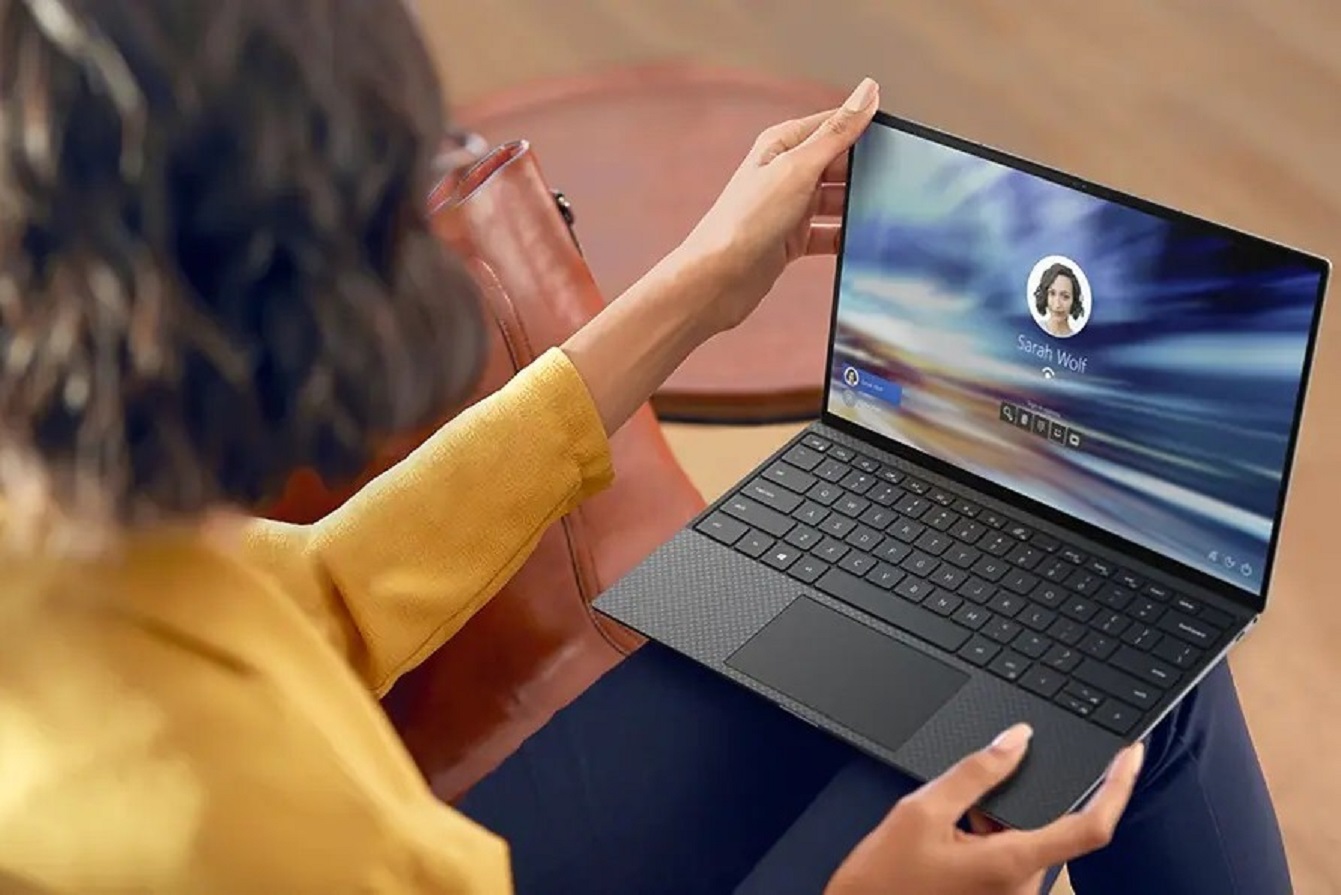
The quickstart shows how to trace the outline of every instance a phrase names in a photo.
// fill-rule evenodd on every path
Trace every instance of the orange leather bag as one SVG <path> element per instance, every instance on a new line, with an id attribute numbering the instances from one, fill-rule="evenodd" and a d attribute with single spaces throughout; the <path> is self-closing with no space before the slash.
<path id="1" fill-rule="evenodd" d="M 705 504 L 673 456 L 650 407 L 645 405 L 611 440 L 617 481 L 546 532 L 520 572 L 443 648 L 398 683 L 383 704 L 437 795 L 454 800 L 641 641 L 636 635 L 590 610 L 590 602 L 690 520 Z M 571 207 L 546 182 L 533 149 L 524 140 L 501 145 L 461 167 L 459 161 L 479 154 L 460 138 L 443 155 L 447 174 L 429 199 L 434 227 L 447 246 L 464 258 L 482 288 L 487 318 L 492 321 L 486 371 L 469 404 L 495 391 L 548 348 L 561 343 L 605 306 L 573 232 Z M 386 446 L 377 463 L 354 483 L 326 483 L 307 473 L 297 476 L 268 516 L 307 523 L 331 511 L 366 481 L 405 456 L 430 433 L 407 433 Z"/>

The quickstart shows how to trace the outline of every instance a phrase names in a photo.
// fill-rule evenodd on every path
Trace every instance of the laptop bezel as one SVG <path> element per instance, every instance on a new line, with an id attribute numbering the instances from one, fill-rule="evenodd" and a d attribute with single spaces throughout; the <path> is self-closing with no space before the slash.
<path id="1" fill-rule="evenodd" d="M 1189 581 L 1258 614 L 1264 611 L 1269 598 L 1308 395 L 1332 263 L 1328 259 L 1293 246 L 1173 208 L 932 127 L 878 110 L 870 127 L 884 126 L 991 161 L 1103 199 L 1170 220 L 1195 224 L 1217 234 L 1281 252 L 1319 273 L 1319 282 L 1287 448 L 1259 594 L 1172 559 L 1152 549 L 1132 541 L 898 441 L 837 416 L 830 411 L 833 368 L 849 208 L 854 179 L 850 172 L 845 185 L 842 224 L 837 247 L 820 422 L 857 438 L 874 443 L 879 448 L 1069 530 L 1183 580 Z M 848 152 L 849 171 L 854 171 L 855 144 Z"/>

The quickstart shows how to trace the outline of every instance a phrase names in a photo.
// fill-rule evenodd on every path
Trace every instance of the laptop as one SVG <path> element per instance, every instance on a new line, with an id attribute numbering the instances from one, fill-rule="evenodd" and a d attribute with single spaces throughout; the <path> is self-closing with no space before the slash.
<path id="1" fill-rule="evenodd" d="M 843 234 L 838 256 L 821 415 L 595 602 L 596 609 L 922 781 L 930 780 L 1016 722 L 1030 722 L 1036 733 L 1020 771 L 979 806 L 1007 827 L 1037 828 L 1080 806 L 1099 783 L 1117 750 L 1149 733 L 1259 620 L 1266 603 L 1330 263 L 1321 259 L 882 112 L 852 149 Z"/>

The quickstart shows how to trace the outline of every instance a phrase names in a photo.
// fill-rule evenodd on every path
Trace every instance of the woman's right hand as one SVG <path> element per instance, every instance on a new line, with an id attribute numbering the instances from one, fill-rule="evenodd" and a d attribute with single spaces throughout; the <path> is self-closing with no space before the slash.
<path id="1" fill-rule="evenodd" d="M 1117 754 L 1104 783 L 1085 807 L 1038 830 L 997 832 L 984 835 L 965 833 L 956 824 L 980 799 L 1014 773 L 1026 751 L 1031 731 L 1023 724 L 1006 731 L 995 743 L 965 759 L 897 804 L 884 820 L 855 848 L 831 880 L 825 895 L 892 895 L 906 892 L 921 895 L 1037 895 L 1047 869 L 1107 845 L 1128 802 L 1144 756 L 1144 747 L 1139 742 Z"/>

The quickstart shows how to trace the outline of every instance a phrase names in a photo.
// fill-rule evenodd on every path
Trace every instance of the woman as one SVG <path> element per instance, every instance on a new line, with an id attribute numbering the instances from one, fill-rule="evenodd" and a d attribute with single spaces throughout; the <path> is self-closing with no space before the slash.
<path id="1" fill-rule="evenodd" d="M 374 700 L 454 633 L 520 565 L 543 529 L 611 479 L 607 438 L 697 344 L 745 319 L 792 258 L 835 249 L 835 233 L 810 221 L 832 211 L 844 155 L 877 107 L 876 86 L 866 81 L 844 107 L 767 130 L 685 243 L 560 349 L 552 350 L 318 525 L 289 527 L 245 517 L 300 465 L 333 476 L 361 468 L 386 433 L 413 427 L 469 393 L 482 345 L 470 283 L 429 233 L 422 206 L 443 121 L 433 70 L 402 4 L 367 0 L 139 0 L 0 0 L 0 489 L 4 546 L 0 610 L 0 890 L 44 892 L 509 892 L 620 892 L 779 891 L 993 893 L 1036 891 L 1047 867 L 1093 852 L 1072 866 L 1082 891 L 1279 892 L 1288 885 L 1280 839 L 1226 671 L 1218 673 L 1154 736 L 1139 784 L 1140 748 L 1125 751 L 1087 809 L 1040 831 L 963 830 L 956 822 L 1026 754 L 1028 731 L 1016 728 L 922 789 L 664 651 L 647 647 L 602 680 L 452 810 L 432 797 Z"/>
<path id="2" fill-rule="evenodd" d="M 1071 324 L 1071 320 L 1080 320 L 1084 315 L 1084 300 L 1080 282 L 1074 270 L 1064 263 L 1055 262 L 1045 270 L 1034 293 L 1036 311 L 1043 320 L 1043 328 L 1052 335 L 1065 339 L 1076 333 Z"/>

